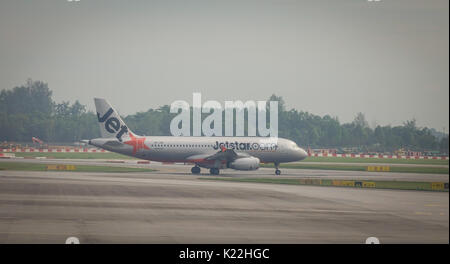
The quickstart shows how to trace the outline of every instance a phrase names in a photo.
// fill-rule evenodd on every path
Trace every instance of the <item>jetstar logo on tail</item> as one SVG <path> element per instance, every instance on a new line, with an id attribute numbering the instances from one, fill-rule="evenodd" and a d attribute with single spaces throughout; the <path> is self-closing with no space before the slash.
<path id="1" fill-rule="evenodd" d="M 150 150 L 150 148 L 149 147 L 145 145 L 145 138 L 138 138 L 131 133 L 129 133 L 130 139 L 129 141 L 125 141 L 124 144 L 127 144 L 133 147 L 133 155 L 140 149 L 145 149 Z"/>
<path id="2" fill-rule="evenodd" d="M 109 109 L 101 118 L 99 113 L 97 111 L 98 122 L 103 123 L 104 121 L 104 126 L 107 131 L 112 134 L 115 134 L 117 131 L 116 138 L 120 141 L 122 141 L 122 138 L 123 134 L 127 133 L 128 129 L 126 125 L 121 125 L 119 119 L 115 117 L 110 117 L 114 110 L 110 107 Z"/>

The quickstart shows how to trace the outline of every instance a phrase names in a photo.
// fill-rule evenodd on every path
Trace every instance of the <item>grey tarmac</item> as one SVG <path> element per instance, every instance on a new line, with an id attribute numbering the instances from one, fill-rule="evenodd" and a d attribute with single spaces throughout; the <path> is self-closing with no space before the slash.
<path id="1" fill-rule="evenodd" d="M 68 237 L 78 237 L 81 243 L 364 243 L 367 237 L 375 236 L 383 243 L 449 243 L 449 192 L 437 192 L 359 189 L 347 188 L 212 181 L 203 180 L 189 173 L 190 166 L 180 165 L 146 165 L 160 170 L 148 173 L 104 173 L 0 171 L 0 243 L 64 243 Z M 272 168 L 254 172 L 223 171 L 223 177 L 274 177 Z M 317 176 L 334 177 L 333 173 L 350 173 L 344 172 L 298 170 L 299 176 L 288 169 L 283 169 L 291 177 Z"/>

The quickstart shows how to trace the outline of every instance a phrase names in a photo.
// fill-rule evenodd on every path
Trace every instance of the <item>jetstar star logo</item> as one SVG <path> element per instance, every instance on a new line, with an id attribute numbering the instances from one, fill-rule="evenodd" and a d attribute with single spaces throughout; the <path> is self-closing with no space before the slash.
<path id="1" fill-rule="evenodd" d="M 140 149 L 145 149 L 150 150 L 150 148 L 149 147 L 145 145 L 144 140 L 145 142 L 145 138 L 138 138 L 130 132 L 129 135 L 131 139 L 129 141 L 125 141 L 124 144 L 127 144 L 133 147 L 133 155 Z"/>

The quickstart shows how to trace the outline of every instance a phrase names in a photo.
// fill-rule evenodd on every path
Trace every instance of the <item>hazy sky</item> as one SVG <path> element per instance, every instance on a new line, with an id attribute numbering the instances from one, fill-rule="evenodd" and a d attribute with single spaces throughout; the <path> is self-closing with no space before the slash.
<path id="1" fill-rule="evenodd" d="M 27 78 L 45 81 L 53 91 L 55 101 L 77 100 L 94 110 L 93 97 L 105 97 L 124 115 L 157 107 L 181 99 L 192 103 L 192 92 L 202 92 L 203 100 L 214 99 L 222 103 L 226 100 L 265 100 L 273 93 L 284 97 L 288 107 L 321 115 L 328 114 L 339 117 L 341 122 L 350 122 L 359 111 L 365 113 L 370 125 L 397 125 L 408 119 L 416 118 L 419 125 L 449 130 L 449 0 L 382 0 L 378 2 L 363 0 L 338 0 L 218 1 L 82 0 L 78 2 L 63 0 L 0 0 L 0 88 L 5 89 L 24 84 Z"/>

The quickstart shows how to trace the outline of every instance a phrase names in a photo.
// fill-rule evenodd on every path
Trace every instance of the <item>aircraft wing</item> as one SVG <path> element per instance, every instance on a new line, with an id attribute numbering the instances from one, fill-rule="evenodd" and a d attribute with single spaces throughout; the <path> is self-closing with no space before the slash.
<path id="1" fill-rule="evenodd" d="M 205 162 L 212 162 L 217 160 L 221 161 L 225 161 L 228 162 L 233 161 L 239 158 L 245 157 L 249 157 L 249 155 L 245 153 L 238 153 L 231 149 L 223 149 L 213 154 L 204 154 L 194 155 L 187 158 L 189 160 L 193 162 L 200 162 L 198 163 Z"/>
<path id="2" fill-rule="evenodd" d="M 234 150 L 230 149 L 226 149 L 224 150 L 218 151 L 218 152 L 214 154 L 207 157 L 206 160 L 222 160 L 231 161 L 237 158 L 238 156 L 238 155 Z"/>

